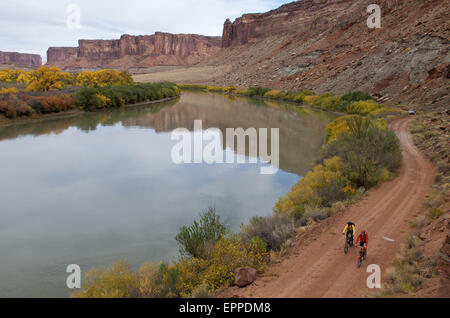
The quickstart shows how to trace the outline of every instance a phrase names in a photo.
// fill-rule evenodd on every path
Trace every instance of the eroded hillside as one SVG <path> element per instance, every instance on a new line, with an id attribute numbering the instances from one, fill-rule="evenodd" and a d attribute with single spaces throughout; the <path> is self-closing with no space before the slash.
<path id="1" fill-rule="evenodd" d="M 322 92 L 344 93 L 356 89 L 367 91 L 389 103 L 401 103 L 436 108 L 448 105 L 448 80 L 450 76 L 449 33 L 449 1 L 435 0 L 377 0 L 305 0 L 291 3 L 263 14 L 246 14 L 232 23 L 228 19 L 225 23 L 223 35 L 223 49 L 206 63 L 216 65 L 230 64 L 229 72 L 219 74 L 209 83 L 220 84 L 233 84 L 242 86 L 261 85 L 286 89 L 309 88 Z M 382 11 L 380 29 L 369 29 L 366 22 L 369 15 L 366 8 L 373 3 L 379 4 Z"/>

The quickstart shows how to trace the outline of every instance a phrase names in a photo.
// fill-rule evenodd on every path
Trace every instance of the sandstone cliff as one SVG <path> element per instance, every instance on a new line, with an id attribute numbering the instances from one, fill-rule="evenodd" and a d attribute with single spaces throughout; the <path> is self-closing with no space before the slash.
<path id="1" fill-rule="evenodd" d="M 39 68 L 42 64 L 42 59 L 40 55 L 35 54 L 31 54 L 12 52 L 4 52 L 0 51 L 0 64 L 13 65 L 20 67 L 35 68 Z"/>
<path id="2" fill-rule="evenodd" d="M 69 68 L 104 68 L 108 67 L 119 68 L 127 68 L 148 67 L 160 65 L 193 65 L 214 54 L 220 49 L 221 43 L 221 37 L 211 37 L 189 34 L 176 34 L 162 33 L 158 32 L 153 35 L 138 36 L 124 35 L 118 40 L 79 40 L 79 46 L 75 48 L 73 47 L 62 48 L 52 47 L 47 50 L 47 64 L 50 66 L 57 66 L 64 69 Z"/>
<path id="3" fill-rule="evenodd" d="M 222 44 L 223 50 L 207 63 L 231 66 L 230 71 L 214 80 L 210 84 L 250 86 L 259 85 L 287 89 L 309 88 L 321 92 L 329 91 L 339 94 L 358 89 L 370 92 L 388 103 L 420 104 L 429 107 L 448 104 L 449 98 L 447 90 L 450 66 L 449 41 L 450 24 L 446 14 L 450 9 L 450 1 L 432 0 L 303 0 L 284 5 L 267 13 L 246 14 L 232 22 L 228 19 L 224 24 Z M 368 16 L 367 7 L 374 2 L 381 7 L 381 29 L 369 29 L 366 24 Z"/>

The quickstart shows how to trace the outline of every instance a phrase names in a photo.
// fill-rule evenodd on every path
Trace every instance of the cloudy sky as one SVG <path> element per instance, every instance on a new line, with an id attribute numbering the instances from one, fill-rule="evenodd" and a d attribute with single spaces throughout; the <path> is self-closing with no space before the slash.
<path id="1" fill-rule="evenodd" d="M 40 54 L 46 60 L 46 49 L 51 46 L 77 46 L 78 39 L 112 39 L 119 38 L 121 34 L 144 35 L 158 31 L 174 33 L 194 33 L 206 35 L 221 35 L 223 23 L 226 18 L 234 19 L 244 13 L 264 12 L 275 8 L 285 3 L 292 2 L 288 0 L 129 0 L 123 1 L 107 0 L 0 0 L 0 50 Z M 77 12 L 79 8 L 80 27 L 77 27 Z"/>

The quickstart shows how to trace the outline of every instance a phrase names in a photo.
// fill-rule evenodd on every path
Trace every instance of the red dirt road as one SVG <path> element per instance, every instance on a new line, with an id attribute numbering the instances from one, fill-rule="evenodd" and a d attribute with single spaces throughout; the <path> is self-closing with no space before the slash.
<path id="1" fill-rule="evenodd" d="M 266 297 L 270 298 L 285 297 L 291 298 L 316 297 L 364 297 L 369 290 L 365 283 L 370 274 L 366 272 L 368 264 L 377 264 L 381 267 L 383 283 L 387 268 L 391 265 L 397 254 L 414 217 L 422 208 L 422 204 L 432 184 L 434 170 L 431 164 L 414 145 L 408 127 L 411 118 L 405 118 L 392 122 L 391 127 L 400 139 L 403 156 L 403 165 L 396 180 L 383 184 L 370 192 L 365 199 L 324 221 L 300 238 L 294 247 L 292 255 L 275 266 L 262 277 L 257 279 L 251 286 L 241 289 L 235 287 L 225 290 L 219 297 Z M 355 221 L 358 234 L 364 227 L 369 233 L 368 257 L 359 270 L 356 265 L 358 249 L 352 248 L 346 256 L 343 250 L 345 237 L 341 233 L 347 221 Z"/>

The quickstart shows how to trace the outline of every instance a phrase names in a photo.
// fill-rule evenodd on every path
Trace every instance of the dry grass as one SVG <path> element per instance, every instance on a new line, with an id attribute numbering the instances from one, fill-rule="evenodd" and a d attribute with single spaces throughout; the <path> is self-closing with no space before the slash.
<path id="1" fill-rule="evenodd" d="M 179 83 L 188 83 L 203 84 L 207 83 L 216 78 L 221 76 L 221 75 L 230 71 L 230 66 L 224 65 L 222 66 L 202 66 L 194 67 L 178 68 L 169 70 L 165 70 L 154 72 L 153 73 L 150 69 L 148 74 L 138 74 L 133 76 L 134 82 L 154 82 L 167 81 Z"/>

